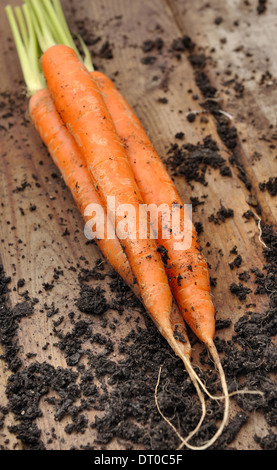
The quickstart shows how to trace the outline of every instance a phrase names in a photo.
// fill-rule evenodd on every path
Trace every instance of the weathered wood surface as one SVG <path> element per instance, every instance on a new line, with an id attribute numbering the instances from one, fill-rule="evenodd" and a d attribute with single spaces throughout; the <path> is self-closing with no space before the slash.
<path id="1" fill-rule="evenodd" d="M 264 265 L 263 249 L 256 217 L 247 220 L 241 216 L 250 209 L 256 211 L 257 206 L 249 205 L 250 196 L 258 201 L 263 221 L 271 224 L 276 222 L 276 198 L 259 188 L 259 184 L 276 175 L 276 148 L 273 148 L 276 129 L 276 64 L 273 47 L 277 17 L 277 9 L 273 2 L 269 2 L 267 12 L 258 16 L 253 3 L 249 8 L 244 1 L 228 2 L 210 1 L 209 6 L 202 0 L 188 2 L 181 0 L 125 1 L 79 1 L 62 2 L 70 24 L 75 31 L 80 19 L 101 37 L 101 42 L 91 46 L 91 51 L 98 51 L 105 39 L 109 40 L 114 55 L 111 60 L 95 55 L 96 66 L 112 78 L 138 114 L 161 157 L 165 160 L 172 142 L 181 143 L 173 137 L 179 132 L 185 132 L 185 141 L 196 145 L 209 135 L 218 143 L 221 156 L 227 160 L 231 154 L 218 135 L 214 117 L 209 114 L 197 114 L 194 122 L 189 123 L 186 114 L 190 111 L 200 111 L 201 93 L 195 82 L 195 72 L 185 51 L 178 60 L 170 48 L 173 40 L 187 33 L 200 51 L 207 56 L 205 71 L 218 91 L 217 99 L 221 100 L 223 110 L 231 115 L 238 132 L 238 156 L 252 185 L 250 192 L 239 177 L 237 168 L 231 166 L 232 177 L 222 177 L 217 169 L 207 169 L 205 186 L 196 182 L 188 185 L 183 177 L 175 177 L 176 184 L 184 202 L 189 204 L 193 196 L 206 203 L 198 206 L 193 214 L 194 220 L 203 224 L 204 230 L 200 237 L 203 250 L 211 267 L 211 277 L 218 279 L 213 292 L 218 319 L 232 319 L 232 326 L 216 333 L 220 338 L 231 339 L 233 332 L 233 325 L 247 310 L 246 304 L 241 302 L 229 290 L 231 282 L 238 282 L 238 270 L 231 270 L 229 264 L 235 258 L 231 251 L 235 245 L 242 257 L 240 272 L 254 267 L 262 270 Z M 11 114 L 5 117 L 3 111 L 1 124 L 9 130 L 1 135 L 1 260 L 7 276 L 11 276 L 9 303 L 15 306 L 27 289 L 30 299 L 38 298 L 33 314 L 20 319 L 17 333 L 18 355 L 22 362 L 22 367 L 27 367 L 34 361 L 51 363 L 55 368 L 66 367 L 65 354 L 57 346 L 57 330 L 71 331 L 73 321 L 70 312 L 75 312 L 75 318 L 84 319 L 86 315 L 76 311 L 75 300 L 79 294 L 78 274 L 82 267 L 91 269 L 100 255 L 96 246 L 88 244 L 83 234 L 83 223 L 70 195 L 61 180 L 45 149 L 28 119 L 27 102 L 22 98 Z M 69 415 L 60 422 L 55 419 L 52 405 L 42 399 L 39 406 L 43 414 L 35 421 L 41 432 L 40 438 L 47 449 L 68 449 L 94 445 L 95 431 L 89 427 L 84 433 L 67 434 L 64 430 Z M 22 76 L 3 9 L 5 2 L 1 1 L 0 30 L 2 49 L 0 61 L 1 77 L 1 101 L 7 103 L 6 93 L 23 93 Z M 257 434 L 262 437 L 268 432 L 268 426 L 262 416 L 254 412 L 232 444 L 236 449 L 260 449 L 253 436 Z M 120 322 L 120 328 L 111 329 L 114 341 L 118 342 L 139 323 L 144 326 L 142 315 L 119 317 L 117 311 L 111 311 L 111 321 Z M 24 445 L 8 427 L 17 422 L 10 410 L 0 431 L 0 446 L 4 449 L 22 449 Z M 146 65 L 141 62 L 143 40 L 163 38 L 164 46 L 154 63 Z M 255 311 L 263 313 L 269 302 L 268 297 L 255 295 L 255 279 L 252 275 L 246 284 L 252 291 L 247 296 L 247 304 L 255 304 Z M 220 224 L 209 223 L 209 216 L 217 212 L 222 207 L 234 209 L 234 216 Z M 1 379 L 0 383 L 1 405 L 7 405 L 5 390 L 8 375 L 12 373 L 1 359 Z M 233 85 L 242 81 L 245 93 L 238 99 Z M 113 440 L 109 447 L 115 449 L 126 448 L 119 440 Z M 52 318 L 48 311 L 52 304 L 60 311 Z M 94 420 L 95 410 L 85 410 L 90 423 Z M 55 328 L 54 323 L 59 316 L 63 316 L 62 325 Z M 25 278 L 25 285 L 18 289 L 17 280 Z M 217 26 L 213 20 L 220 15 L 224 20 Z M 44 289 L 54 279 L 54 289 Z M 237 412 L 237 407 L 233 402 L 231 416 Z M 95 327 L 100 334 L 102 330 L 100 321 Z M 168 103 L 160 103 L 159 98 L 167 97 Z M 272 73 L 260 81 L 268 69 Z M 63 272 L 54 277 L 57 267 Z M 222 84 L 232 78 L 231 86 Z M 33 204 L 37 210 L 29 210 Z M 70 233 L 64 236 L 66 227 Z M 193 98 L 197 93 L 199 100 Z"/>

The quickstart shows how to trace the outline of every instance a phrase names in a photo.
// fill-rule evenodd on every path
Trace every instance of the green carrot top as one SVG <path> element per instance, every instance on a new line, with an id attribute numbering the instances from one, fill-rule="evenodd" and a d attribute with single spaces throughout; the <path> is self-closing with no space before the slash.
<path id="1" fill-rule="evenodd" d="M 21 7 L 14 7 L 15 15 L 12 8 L 9 4 L 4 8 L 10 25 L 23 74 L 28 96 L 31 96 L 41 89 L 45 87 L 45 82 L 39 62 L 39 48 L 30 12 L 30 10 L 26 3 Z"/>
<path id="2" fill-rule="evenodd" d="M 4 8 L 10 25 L 22 70 L 23 75 L 27 90 L 27 95 L 31 96 L 46 86 L 45 80 L 40 65 L 40 57 L 48 48 L 56 44 L 65 44 L 72 48 L 88 69 L 90 72 L 94 69 L 89 51 L 86 45 L 80 35 L 76 35 L 80 43 L 84 56 L 83 60 L 77 48 L 65 18 L 61 5 L 60 0 L 26 0 L 21 7 L 17 6 L 13 9 L 9 4 Z"/>

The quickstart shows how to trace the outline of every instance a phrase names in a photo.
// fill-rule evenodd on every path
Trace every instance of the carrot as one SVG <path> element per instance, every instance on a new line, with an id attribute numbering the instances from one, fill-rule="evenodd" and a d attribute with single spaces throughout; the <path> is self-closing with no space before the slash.
<path id="1" fill-rule="evenodd" d="M 158 245 L 166 250 L 168 261 L 166 269 L 171 288 L 184 319 L 201 341 L 206 344 L 212 356 L 219 371 L 225 398 L 225 410 L 222 424 L 212 440 L 212 443 L 218 438 L 227 422 L 229 411 L 229 399 L 226 381 L 223 369 L 213 341 L 215 330 L 215 311 L 211 296 L 208 265 L 201 252 L 195 228 L 190 222 L 190 218 L 173 182 L 148 137 L 141 123 L 127 102 L 117 89 L 111 80 L 103 73 L 92 70 L 91 75 L 100 90 L 115 125 L 117 132 L 125 146 L 127 156 L 143 199 L 147 206 L 154 203 L 158 205 L 166 203 L 173 211 L 175 206 L 180 207 L 180 228 L 171 225 L 170 232 L 166 230 L 168 219 L 164 222 L 162 210 L 158 215 Z M 184 242 L 185 250 L 174 247 L 179 245 Z M 188 238 L 191 232 L 191 245 L 189 245 Z"/>
<path id="2" fill-rule="evenodd" d="M 44 53 L 41 60 L 43 71 L 57 109 L 77 143 L 84 156 L 93 181 L 99 192 L 102 201 L 107 205 L 109 197 L 114 197 L 115 205 L 115 228 L 117 229 L 123 221 L 125 224 L 125 215 L 117 214 L 117 209 L 127 203 L 133 209 L 135 221 L 141 220 L 142 213 L 140 208 L 143 202 L 136 184 L 122 144 L 116 132 L 111 118 L 97 87 L 87 70 L 72 49 L 63 45 L 58 45 L 48 48 Z M 173 298 L 161 257 L 157 250 L 156 241 L 151 238 L 151 226 L 147 227 L 148 238 L 140 238 L 139 226 L 135 224 L 133 231 L 127 232 L 126 237 L 122 237 L 122 232 L 118 235 L 138 284 L 143 304 L 160 332 L 180 356 L 180 352 L 176 345 L 176 339 L 172 333 L 172 317 L 176 312 Z M 195 373 L 186 357 L 186 367 L 196 386 Z M 204 404 L 202 400 L 203 417 L 204 415 Z M 186 339 L 187 350 L 189 347 Z"/>
<path id="3" fill-rule="evenodd" d="M 105 228 L 110 223 L 105 210 L 97 192 L 92 184 L 91 179 L 83 158 L 74 139 L 65 127 L 60 117 L 57 112 L 48 89 L 44 88 L 31 97 L 29 104 L 29 111 L 32 121 L 42 140 L 46 146 L 53 160 L 63 177 L 65 183 L 69 189 L 79 210 L 85 222 L 91 220 L 91 215 L 86 215 L 86 209 L 91 205 L 101 207 L 104 219 L 103 227 Z M 94 237 L 99 248 L 109 262 L 132 289 L 136 291 L 137 289 L 126 255 L 124 253 L 117 237 L 108 239 L 105 233 L 98 236 Z M 96 226 L 100 221 L 92 219 Z"/>
<path id="4" fill-rule="evenodd" d="M 117 132 L 125 146 L 126 152 L 143 199 L 147 205 L 154 203 L 158 205 L 167 203 L 173 212 L 175 205 L 179 205 L 181 211 L 180 216 L 182 224 L 179 229 L 171 225 L 166 229 L 167 220 L 164 221 L 162 212 L 158 214 L 158 244 L 167 250 L 168 262 L 166 268 L 173 290 L 187 322 L 195 333 L 203 342 L 207 342 L 214 334 L 215 329 L 214 308 L 210 293 L 209 274 L 207 263 L 201 253 L 196 231 L 190 221 L 189 216 L 173 182 L 155 150 L 139 120 L 111 80 L 105 74 L 94 70 L 91 74 L 102 94 L 116 128 Z M 175 249 L 174 244 L 185 243 L 185 250 Z M 188 239 L 191 234 L 191 245 Z"/>
<path id="5" fill-rule="evenodd" d="M 83 214 L 84 220 L 90 220 L 90 215 L 86 216 L 86 208 L 91 204 L 102 206 L 100 198 L 91 181 L 89 173 L 83 158 L 75 141 L 64 125 L 59 115 L 56 110 L 48 89 L 44 88 L 31 97 L 29 104 L 30 115 L 38 132 L 46 146 L 54 162 L 59 169 L 67 186 L 70 190 L 77 206 L 81 214 Z M 104 238 L 96 238 L 96 243 L 106 258 L 115 269 L 132 289 L 138 297 L 140 297 L 137 284 L 136 284 L 126 256 L 117 237 L 114 239 L 108 238 L 106 233 Z M 190 344 L 180 313 L 173 303 L 170 315 L 170 331 L 167 325 L 162 332 L 174 349 L 179 352 L 179 356 L 183 354 L 190 355 Z M 180 340 L 177 341 L 173 340 L 173 335 Z M 105 225 L 111 221 L 107 220 Z M 180 351 L 176 346 L 178 344 Z"/>
<path id="6" fill-rule="evenodd" d="M 31 67 L 27 60 L 27 52 L 25 51 L 22 67 L 25 73 L 25 79 L 28 85 L 29 105 L 29 110 L 30 116 L 35 127 L 47 148 L 54 162 L 59 169 L 67 186 L 70 190 L 76 204 L 81 214 L 85 221 L 90 217 L 86 215 L 85 210 L 91 204 L 102 207 L 103 213 L 105 220 L 104 227 L 110 223 L 107 217 L 105 209 L 102 204 L 98 194 L 93 185 L 83 157 L 82 156 L 75 141 L 64 125 L 54 106 L 53 101 L 41 75 L 38 68 L 31 74 Z M 112 239 L 104 237 L 100 238 L 95 237 L 95 241 L 104 255 L 110 263 L 117 271 L 130 287 L 138 293 L 137 287 L 134 283 L 134 278 L 127 259 L 117 238 Z M 18 35 L 14 28 L 14 19 L 10 14 L 11 9 L 8 9 L 9 17 L 12 22 L 13 27 L 18 43 Z M 30 18 L 28 14 L 28 9 L 24 9 L 25 13 L 30 27 Z M 17 16 L 23 20 L 18 7 L 15 11 Z M 23 45 L 21 42 L 21 58 L 24 51 Z M 33 69 L 35 64 L 35 59 L 33 62 Z M 34 49 L 35 44 L 31 45 Z"/>
<path id="7" fill-rule="evenodd" d="M 48 89 L 45 87 L 45 83 L 41 76 L 41 72 L 36 61 L 36 47 L 33 26 L 33 18 L 28 7 L 24 5 L 23 7 L 29 30 L 28 44 L 23 45 L 12 11 L 11 7 L 6 7 L 6 12 L 11 26 L 28 92 L 30 97 L 29 110 L 32 121 L 35 127 L 46 146 L 54 162 L 59 169 L 67 186 L 70 190 L 76 204 L 85 221 L 86 219 L 86 207 L 91 204 L 103 205 L 98 193 L 93 184 L 83 156 L 74 139 L 67 129 L 56 109 Z M 200 426 L 205 415 L 205 402 L 196 380 L 194 371 L 190 363 L 190 356 L 191 348 L 183 319 L 172 298 L 171 308 L 169 313 L 160 318 L 153 318 L 158 328 L 174 351 L 182 360 L 195 386 L 202 405 L 202 417 L 196 429 L 189 435 L 192 436 Z M 118 238 L 110 239 L 106 235 L 102 238 L 95 238 L 98 246 L 104 255 L 141 300 L 138 287 L 134 282 L 132 272 L 126 256 L 119 242 Z M 16 10 L 21 25 L 24 20 L 20 10 Z M 31 53 L 27 54 L 27 46 Z M 105 213 L 108 225 L 109 220 Z"/>
<path id="8" fill-rule="evenodd" d="M 144 240 L 140 237 L 138 224 L 142 216 L 146 217 L 139 208 L 143 202 L 136 184 L 122 144 L 115 130 L 114 125 L 100 93 L 87 70 L 72 49 L 64 45 L 54 45 L 46 50 L 43 55 L 41 61 L 43 71 L 57 110 L 76 141 L 86 161 L 88 169 L 101 198 L 106 206 L 112 197 L 115 205 L 115 226 L 121 242 L 139 287 L 141 296 L 148 311 L 156 323 L 162 318 L 168 321 L 172 305 L 172 297 L 165 270 L 155 242 L 151 237 L 151 229 L 149 224 L 147 230 L 148 235 Z M 119 209 L 127 203 L 132 214 L 132 218 L 127 214 L 131 228 L 124 232 L 126 224 L 126 212 L 119 213 Z"/>
<path id="9" fill-rule="evenodd" d="M 211 298 L 208 265 L 202 254 L 197 238 L 197 234 L 174 184 L 147 136 L 140 122 L 126 101 L 116 89 L 114 85 L 104 74 L 94 71 L 90 55 L 81 38 L 79 37 L 85 56 L 85 62 L 93 79 L 97 84 L 115 126 L 116 131 L 125 147 L 127 156 L 143 200 L 147 204 L 166 205 L 172 209 L 171 216 L 168 220 L 168 213 L 159 212 L 156 222 L 158 226 L 158 242 L 161 248 L 166 251 L 169 261 L 166 270 L 175 297 L 185 319 L 195 333 L 206 345 L 211 354 L 218 369 L 224 393 L 223 397 L 213 397 L 187 364 L 191 376 L 198 381 L 211 398 L 220 399 L 225 398 L 225 408 L 222 423 L 215 435 L 201 447 L 189 446 L 188 441 L 200 426 L 185 440 L 183 440 L 181 447 L 185 444 L 192 449 L 206 449 L 219 437 L 228 420 L 229 408 L 229 399 L 228 390 L 224 373 L 213 339 L 215 331 L 215 309 Z M 67 26 L 60 4 L 60 0 L 52 0 L 61 23 L 60 27 L 65 29 L 71 46 L 70 32 Z M 171 219 L 176 211 L 176 205 L 181 211 L 181 225 L 173 223 Z M 261 393 L 244 390 L 236 393 Z M 49 0 L 44 0 L 44 4 L 50 4 Z M 204 418 L 204 407 L 202 401 L 202 409 Z M 182 242 L 185 248 L 179 248 Z"/>

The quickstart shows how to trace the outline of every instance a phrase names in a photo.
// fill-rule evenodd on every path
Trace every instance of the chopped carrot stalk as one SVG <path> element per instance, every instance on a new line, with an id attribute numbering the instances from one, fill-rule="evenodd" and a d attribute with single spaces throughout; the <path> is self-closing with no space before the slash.
<path id="1" fill-rule="evenodd" d="M 86 215 L 86 210 L 91 204 L 97 205 L 103 209 L 105 219 L 104 224 L 104 232 L 101 237 L 96 236 L 95 240 L 103 254 L 113 267 L 121 276 L 141 300 L 140 292 L 126 256 L 117 237 L 108 237 L 107 233 L 111 224 L 105 208 L 93 183 L 84 158 L 75 140 L 69 132 L 57 111 L 48 89 L 42 76 L 40 67 L 37 61 L 37 45 L 34 31 L 38 25 L 33 23 L 33 13 L 25 3 L 23 7 L 28 31 L 24 29 L 23 41 L 20 35 L 11 7 L 6 7 L 6 12 L 11 26 L 27 88 L 27 94 L 31 97 L 29 103 L 29 112 L 34 125 L 47 148 L 54 162 L 59 169 L 64 180 L 69 189 L 80 212 L 85 221 L 91 217 Z M 172 301 L 172 307 L 168 318 L 164 318 L 157 326 L 179 356 L 186 362 L 189 358 L 191 349 L 184 322 L 176 306 Z M 24 18 L 19 6 L 16 11 L 20 26 L 24 25 Z M 45 44 L 53 43 L 52 36 L 47 33 L 48 39 Z M 97 218 L 92 220 L 97 227 Z M 58 1 L 54 5 L 58 8 Z M 60 34 L 64 34 L 61 29 Z"/>

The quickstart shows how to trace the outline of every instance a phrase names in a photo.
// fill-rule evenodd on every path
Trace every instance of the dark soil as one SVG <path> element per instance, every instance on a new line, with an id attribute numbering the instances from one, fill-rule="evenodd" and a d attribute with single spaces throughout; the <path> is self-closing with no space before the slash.
<path id="1" fill-rule="evenodd" d="M 196 181 L 206 186 L 208 184 L 205 177 L 208 168 L 218 169 L 220 174 L 227 177 L 233 176 L 231 170 L 227 162 L 219 153 L 219 149 L 216 143 L 210 136 L 204 138 L 203 143 L 199 143 L 198 145 L 194 145 L 187 143 L 180 145 L 176 143 L 172 144 L 167 154 L 168 156 L 166 162 L 173 175 L 179 175 L 184 176 L 187 182 Z"/>
<path id="2" fill-rule="evenodd" d="M 267 182 L 262 183 L 261 182 L 259 186 L 262 191 L 263 191 L 267 190 L 271 196 L 276 196 L 277 194 L 277 177 L 270 177 Z"/>
<path id="3" fill-rule="evenodd" d="M 96 442 L 91 442 L 89 447 L 104 446 L 114 437 L 126 443 L 126 450 L 136 443 L 147 449 L 175 449 L 179 441 L 158 414 L 154 404 L 153 392 L 157 378 L 157 364 L 164 364 L 161 379 L 166 388 L 160 386 L 159 403 L 165 415 L 179 421 L 181 433 L 186 434 L 196 425 L 200 411 L 192 384 L 184 372 L 182 362 L 171 353 L 163 338 L 157 334 L 155 327 L 131 292 L 113 272 L 103 272 L 98 263 L 94 269 L 79 271 L 80 296 L 77 300 L 77 307 L 81 298 L 81 310 L 89 312 L 81 319 L 72 321 L 72 331 L 65 334 L 57 326 L 53 330 L 57 338 L 57 346 L 66 357 L 67 368 L 54 367 L 51 363 L 35 361 L 26 368 L 18 359 L 17 329 L 22 317 L 33 314 L 32 304 L 24 301 L 13 308 L 8 307 L 8 288 L 10 280 L 1 268 L 1 309 L 0 328 L 2 344 L 5 352 L 3 356 L 12 372 L 9 378 L 6 390 L 9 405 L 1 410 L 2 426 L 8 411 L 12 412 L 17 423 L 9 429 L 18 437 L 27 449 L 44 449 L 45 445 L 40 438 L 40 432 L 35 420 L 41 415 L 40 402 L 42 396 L 53 408 L 56 420 L 61 422 L 65 416 L 71 417 L 71 423 L 65 426 L 65 433 L 82 433 L 91 426 L 97 433 Z M 213 449 L 225 449 L 233 440 L 248 418 L 249 413 L 255 410 L 262 413 L 270 426 L 277 425 L 276 402 L 276 386 L 270 377 L 270 373 L 276 371 L 277 350 L 270 339 L 277 333 L 277 296 L 273 293 L 269 310 L 260 314 L 253 311 L 241 317 L 234 327 L 235 333 L 232 341 L 216 340 L 217 349 L 224 355 L 223 363 L 230 391 L 245 387 L 264 391 L 264 397 L 239 395 L 235 398 L 241 409 L 232 420 Z M 110 308 L 117 309 L 121 316 L 130 305 L 144 316 L 147 328 L 136 327 L 120 343 L 117 348 L 124 359 L 117 359 L 113 354 L 115 346 L 109 332 L 111 327 L 107 313 L 108 304 L 102 289 L 97 290 L 98 296 L 84 296 L 84 291 L 95 294 L 95 290 L 87 289 L 89 281 L 105 278 L 114 294 Z M 276 291 L 277 237 L 271 227 L 263 226 L 264 240 L 269 248 L 265 250 L 265 273 L 256 272 L 257 286 L 269 293 Z M 213 418 L 207 418 L 196 444 L 210 437 L 215 430 L 215 419 L 219 419 L 223 409 L 214 402 L 209 402 L 207 407 Z M 219 392 L 216 374 L 202 370 L 201 375 L 213 393 Z M 272 433 L 265 438 L 257 440 L 262 448 L 276 449 L 276 436 Z M 86 412 L 93 408 L 101 414 L 94 422 L 88 422 Z M 247 293 L 241 286 L 232 286 L 233 291 L 242 301 Z M 94 324 L 101 315 L 103 333 L 94 332 Z M 101 353 L 95 353 L 87 347 L 88 343 L 101 346 Z M 203 365 L 211 362 L 204 350 L 201 359 Z M 80 361 L 85 355 L 88 366 L 81 365 Z M 221 329 L 229 326 L 218 322 L 217 327 Z M 50 314 L 57 316 L 58 312 L 52 307 Z M 144 432 L 149 428 L 152 433 Z M 182 415 L 187 418 L 179 420 Z"/>
<path id="4" fill-rule="evenodd" d="M 258 0 L 257 8 L 257 12 L 259 15 L 265 13 L 265 12 L 267 8 L 267 0 Z"/>
<path id="5" fill-rule="evenodd" d="M 108 310 L 108 305 L 106 301 L 105 295 L 105 291 L 98 286 L 95 288 L 85 285 L 81 287 L 80 297 L 77 302 L 77 306 L 79 310 L 85 313 L 90 313 L 96 315 L 100 315 Z"/>

